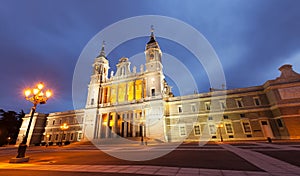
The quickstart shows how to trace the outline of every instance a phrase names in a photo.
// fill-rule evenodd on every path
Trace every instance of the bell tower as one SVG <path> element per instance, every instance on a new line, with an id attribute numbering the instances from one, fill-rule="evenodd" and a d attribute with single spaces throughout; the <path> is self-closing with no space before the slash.
<path id="1" fill-rule="evenodd" d="M 156 40 L 154 34 L 154 30 L 152 25 L 151 28 L 151 33 L 149 42 L 146 45 L 145 52 L 146 62 L 145 67 L 146 65 L 146 71 L 150 72 L 155 71 L 162 71 L 162 65 L 161 61 L 162 53 L 159 46 L 157 41 Z"/>
<path id="2" fill-rule="evenodd" d="M 145 64 L 146 69 L 145 71 L 146 91 L 146 97 L 151 98 L 162 98 L 163 96 L 164 79 L 163 68 L 161 59 L 162 57 L 162 53 L 160 49 L 159 45 L 155 38 L 153 26 L 151 26 L 151 32 L 150 39 L 146 45 L 145 52 L 146 63 Z"/>
<path id="3" fill-rule="evenodd" d="M 109 61 L 107 60 L 104 48 L 105 46 L 103 41 L 102 48 L 99 55 L 94 59 L 94 63 L 92 65 L 92 69 L 93 67 L 92 73 L 88 87 L 88 93 L 86 102 L 86 106 L 84 114 L 84 125 L 82 130 L 85 136 L 81 139 L 83 140 L 93 140 L 95 136 L 95 130 L 97 126 L 96 124 L 99 123 L 99 107 L 101 96 L 102 84 L 108 81 L 108 77 Z"/>
<path id="4" fill-rule="evenodd" d="M 86 104 L 86 108 L 88 108 L 97 107 L 99 103 L 100 93 L 101 84 L 107 81 L 108 78 L 109 62 L 106 57 L 104 47 L 105 45 L 103 41 L 102 48 L 99 55 L 95 58 L 93 65 L 92 64 L 93 69 L 90 81 L 88 88 L 88 95 Z"/>

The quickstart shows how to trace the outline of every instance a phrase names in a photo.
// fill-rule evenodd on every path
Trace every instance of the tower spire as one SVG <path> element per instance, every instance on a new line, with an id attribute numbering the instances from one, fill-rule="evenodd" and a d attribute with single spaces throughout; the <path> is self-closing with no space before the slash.
<path id="1" fill-rule="evenodd" d="M 146 50 L 148 50 L 150 48 L 158 48 L 159 50 L 159 46 L 155 38 L 154 32 L 154 28 L 152 24 L 151 26 L 151 32 L 150 39 L 146 45 Z"/>
<path id="2" fill-rule="evenodd" d="M 100 53 L 98 57 L 102 57 L 106 58 L 105 49 L 105 42 L 103 39 L 102 46 Z"/>
<path id="3" fill-rule="evenodd" d="M 153 43 L 156 42 L 154 34 L 154 27 L 155 26 L 151 25 L 151 33 L 149 42 L 147 44 Z"/>

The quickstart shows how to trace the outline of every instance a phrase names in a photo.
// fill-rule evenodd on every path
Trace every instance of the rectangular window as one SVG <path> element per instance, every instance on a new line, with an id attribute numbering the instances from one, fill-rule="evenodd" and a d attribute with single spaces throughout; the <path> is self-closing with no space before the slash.
<path id="1" fill-rule="evenodd" d="M 216 129 L 215 125 L 211 124 L 210 126 L 209 124 L 209 128 L 210 134 L 216 134 Z"/>
<path id="2" fill-rule="evenodd" d="M 255 97 L 253 98 L 255 106 L 260 106 L 261 105 L 261 101 L 260 101 L 259 97 Z"/>
<path id="3" fill-rule="evenodd" d="M 60 118 L 59 124 L 63 123 L 62 122 L 62 120 Z"/>
<path id="4" fill-rule="evenodd" d="M 108 87 L 104 87 L 103 90 L 103 103 L 107 103 L 108 99 Z"/>
<path id="5" fill-rule="evenodd" d="M 178 106 L 178 112 L 181 113 L 182 113 L 182 106 Z"/>
<path id="6" fill-rule="evenodd" d="M 55 120 L 53 120 L 52 125 L 56 124 L 55 123 Z"/>
<path id="7" fill-rule="evenodd" d="M 143 89 L 142 90 L 143 81 L 141 80 L 136 80 L 135 87 L 135 96 L 136 100 L 138 100 L 142 99 L 142 95 Z"/>
<path id="8" fill-rule="evenodd" d="M 155 95 L 155 89 L 153 87 L 151 90 L 151 96 L 154 97 Z"/>
<path id="9" fill-rule="evenodd" d="M 60 135 L 56 134 L 55 139 L 56 140 L 58 140 L 58 136 Z"/>
<path id="10" fill-rule="evenodd" d="M 245 114 L 240 114 L 240 117 L 243 118 L 245 117 Z"/>
<path id="11" fill-rule="evenodd" d="M 213 120 L 213 117 L 209 116 L 208 119 L 209 120 Z"/>
<path id="12" fill-rule="evenodd" d="M 181 136 L 185 136 L 186 134 L 186 130 L 185 126 L 179 126 L 180 134 Z"/>
<path id="13" fill-rule="evenodd" d="M 242 99 L 236 99 L 237 108 L 238 106 L 239 108 L 243 107 L 243 104 Z"/>
<path id="14" fill-rule="evenodd" d="M 134 100 L 134 82 L 129 82 L 128 85 L 128 101 L 130 101 Z"/>
<path id="15" fill-rule="evenodd" d="M 195 112 L 196 110 L 196 108 L 194 104 L 192 104 L 191 107 L 192 112 Z"/>
<path id="16" fill-rule="evenodd" d="M 226 133 L 228 134 L 232 134 L 233 132 L 232 125 L 228 123 L 225 124 Z"/>
<path id="17" fill-rule="evenodd" d="M 244 131 L 244 133 L 251 133 L 251 129 L 250 124 L 249 122 L 242 122 L 243 127 Z"/>
<path id="18" fill-rule="evenodd" d="M 205 102 L 205 108 L 206 110 L 210 110 L 211 108 L 211 103 L 209 102 Z"/>
<path id="19" fill-rule="evenodd" d="M 116 103 L 117 97 L 117 89 L 116 85 L 114 85 L 111 87 L 110 102 L 112 103 Z"/>
<path id="20" fill-rule="evenodd" d="M 200 125 L 198 124 L 196 125 L 194 125 L 194 133 L 196 136 L 201 134 Z"/>
<path id="21" fill-rule="evenodd" d="M 276 119 L 276 120 L 278 127 L 282 128 L 283 126 L 282 120 L 280 119 Z"/>
<path id="22" fill-rule="evenodd" d="M 70 139 L 72 142 L 73 139 L 73 135 L 75 134 L 71 133 Z"/>
<path id="23" fill-rule="evenodd" d="M 124 102 L 125 101 L 125 97 L 126 91 L 125 93 L 126 89 L 126 84 L 124 83 L 122 83 L 118 85 L 118 102 Z"/>
<path id="24" fill-rule="evenodd" d="M 226 105 L 225 101 L 220 101 L 220 107 L 222 110 L 226 109 Z"/>
<path id="25" fill-rule="evenodd" d="M 80 140 L 82 137 L 82 133 L 78 133 L 78 139 Z"/>
<path id="26" fill-rule="evenodd" d="M 223 115 L 223 119 L 228 119 L 230 118 L 226 115 Z"/>
<path id="27" fill-rule="evenodd" d="M 94 105 L 94 98 L 92 98 L 91 101 L 91 105 Z"/>
<path id="28" fill-rule="evenodd" d="M 267 121 L 261 121 L 261 124 L 264 125 L 268 125 Z"/>
<path id="29" fill-rule="evenodd" d="M 52 135 L 49 135 L 49 139 L 47 140 L 51 141 Z"/>

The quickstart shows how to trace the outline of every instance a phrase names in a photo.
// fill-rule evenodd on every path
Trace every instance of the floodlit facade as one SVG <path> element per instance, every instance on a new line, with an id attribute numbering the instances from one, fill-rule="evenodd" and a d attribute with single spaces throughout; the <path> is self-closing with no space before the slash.
<path id="1" fill-rule="evenodd" d="M 32 132 L 27 144 L 54 143 L 68 141 L 72 142 L 85 140 L 98 140 L 123 137 L 133 140 L 137 140 L 143 137 L 150 142 L 167 142 L 213 140 L 264 140 L 268 138 L 275 139 L 300 139 L 300 82 L 300 74 L 294 72 L 291 65 L 284 65 L 279 68 L 281 74 L 278 78 L 268 81 L 262 85 L 258 86 L 228 90 L 219 90 L 211 89 L 206 93 L 196 93 L 191 95 L 175 97 L 165 79 L 161 60 L 162 52 L 152 30 L 150 39 L 145 48 L 145 63 L 138 70 L 135 66 L 131 68 L 129 59 L 124 57 L 119 59 L 116 72 L 111 71 L 109 76 L 109 61 L 106 57 L 103 45 L 99 55 L 95 59 L 91 69 L 93 69 L 89 84 L 86 105 L 84 109 L 71 111 L 51 113 L 47 115 L 36 113 Z M 22 125 L 18 140 L 21 141 L 28 122 L 28 116 L 25 117 Z M 69 126 L 66 130 L 60 127 L 65 123 Z M 41 119 L 39 124 L 37 119 Z"/>

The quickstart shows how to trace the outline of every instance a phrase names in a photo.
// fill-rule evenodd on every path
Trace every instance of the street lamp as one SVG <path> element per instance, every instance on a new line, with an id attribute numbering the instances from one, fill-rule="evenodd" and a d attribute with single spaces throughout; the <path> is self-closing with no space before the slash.
<path id="1" fill-rule="evenodd" d="M 30 130 L 30 128 L 35 111 L 38 104 L 45 104 L 49 98 L 52 94 L 52 92 L 51 90 L 47 90 L 45 93 L 43 92 L 44 86 L 45 85 L 41 82 L 34 87 L 36 88 L 29 88 L 23 91 L 26 99 L 27 100 L 33 103 L 33 105 L 31 109 L 31 115 L 29 121 L 28 127 L 26 131 L 25 135 L 22 141 L 19 146 L 18 151 L 18 155 L 15 157 L 18 158 L 24 158 L 25 156 L 25 151 L 26 153 L 28 135 Z"/>
<path id="2" fill-rule="evenodd" d="M 62 134 L 60 143 L 60 147 L 62 145 L 62 141 L 64 136 L 64 130 L 66 130 L 70 127 L 66 124 L 68 123 L 62 123 L 64 124 L 60 126 L 61 131 L 62 129 Z"/>
<path id="3" fill-rule="evenodd" d="M 223 124 L 219 124 L 218 127 L 220 137 L 220 141 L 223 142 L 223 140 L 221 128 L 223 128 Z"/>
<path id="4" fill-rule="evenodd" d="M 9 146 L 11 139 L 11 137 L 8 137 L 7 140 Z"/>

